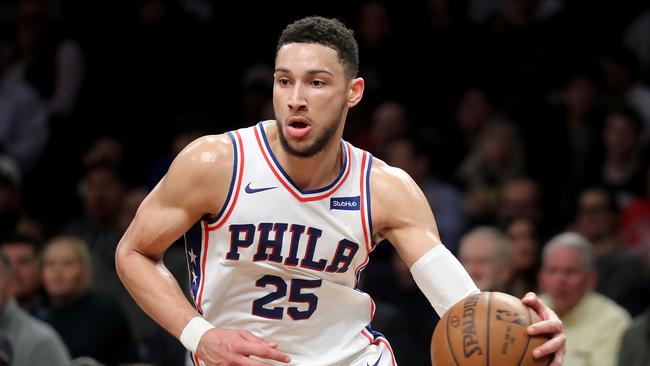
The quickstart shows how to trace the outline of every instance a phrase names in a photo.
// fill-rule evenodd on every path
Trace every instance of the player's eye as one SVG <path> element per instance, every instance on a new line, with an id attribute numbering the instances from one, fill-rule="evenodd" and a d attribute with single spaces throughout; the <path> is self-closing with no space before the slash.
<path id="1" fill-rule="evenodd" d="M 319 88 L 324 86 L 326 84 L 323 81 L 319 80 L 312 80 L 311 82 L 312 86 Z"/>
<path id="2" fill-rule="evenodd" d="M 280 86 L 284 87 L 289 85 L 290 83 L 288 79 L 286 78 L 281 78 L 277 80 L 279 81 L 278 82 Z"/>

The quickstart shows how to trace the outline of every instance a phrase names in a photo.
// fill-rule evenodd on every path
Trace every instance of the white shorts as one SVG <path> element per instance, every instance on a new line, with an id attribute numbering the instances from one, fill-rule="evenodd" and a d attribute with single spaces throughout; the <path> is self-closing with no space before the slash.
<path id="1" fill-rule="evenodd" d="M 372 344 L 368 345 L 360 355 L 356 357 L 350 362 L 345 364 L 351 366 L 397 366 L 392 349 L 388 341 L 383 337 L 377 337 Z"/>

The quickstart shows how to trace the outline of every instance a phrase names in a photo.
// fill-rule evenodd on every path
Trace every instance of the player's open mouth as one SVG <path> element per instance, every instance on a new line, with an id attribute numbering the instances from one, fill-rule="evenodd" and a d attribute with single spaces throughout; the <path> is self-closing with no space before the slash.
<path id="1" fill-rule="evenodd" d="M 310 131 L 311 127 L 311 123 L 307 118 L 301 117 L 291 117 L 288 121 L 287 131 L 290 136 L 296 138 L 301 138 L 305 136 Z"/>
<path id="2" fill-rule="evenodd" d="M 298 121 L 290 123 L 290 126 L 294 128 L 304 128 L 308 126 L 306 123 L 303 122 L 299 122 Z"/>

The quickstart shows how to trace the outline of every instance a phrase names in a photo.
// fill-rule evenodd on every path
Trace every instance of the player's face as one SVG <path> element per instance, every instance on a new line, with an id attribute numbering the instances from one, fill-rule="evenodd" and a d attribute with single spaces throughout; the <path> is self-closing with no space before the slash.
<path id="1" fill-rule="evenodd" d="M 280 140 L 285 151 L 294 156 L 307 157 L 315 155 L 331 143 L 337 143 L 341 136 L 348 109 L 359 102 L 363 89 L 363 79 L 350 79 L 346 76 L 344 67 L 340 62 L 336 50 L 319 44 L 291 43 L 281 47 L 277 54 L 274 77 L 273 102 Z"/>
<path id="2" fill-rule="evenodd" d="M 48 247 L 44 253 L 43 258 L 43 283 L 47 293 L 51 296 L 62 298 L 75 296 L 80 294 L 85 283 L 85 278 L 87 272 L 82 263 L 79 253 L 70 245 L 63 243 L 57 243 Z"/>
<path id="3" fill-rule="evenodd" d="M 557 312 L 561 314 L 572 309 L 592 287 L 594 281 L 592 272 L 584 268 L 581 259 L 581 255 L 579 251 L 575 249 L 564 247 L 558 247 L 551 250 L 545 261 L 539 277 L 540 284 L 544 292 L 548 294 L 552 300 Z"/>

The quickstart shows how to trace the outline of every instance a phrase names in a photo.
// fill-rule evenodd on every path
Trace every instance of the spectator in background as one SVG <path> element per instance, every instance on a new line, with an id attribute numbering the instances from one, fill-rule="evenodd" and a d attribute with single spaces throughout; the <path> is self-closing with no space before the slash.
<path id="1" fill-rule="evenodd" d="M 42 319 L 46 318 L 46 306 L 44 297 L 41 286 L 41 270 L 39 260 L 39 245 L 34 238 L 23 236 L 6 237 L 0 244 L 0 252 L 8 258 L 11 263 L 14 273 L 12 280 L 12 291 L 19 305 L 33 316 Z"/>
<path id="2" fill-rule="evenodd" d="M 485 33 L 467 22 L 465 14 L 466 2 L 447 0 L 430 0 L 415 3 L 411 10 L 413 14 L 401 26 L 399 30 L 416 28 L 407 36 L 427 51 L 419 53 L 417 57 L 404 58 L 408 63 L 399 69 L 409 69 L 426 70 L 413 79 L 415 87 L 401 87 L 402 83 L 397 84 L 401 94 L 407 93 L 409 101 L 413 101 L 418 120 L 430 119 L 435 126 L 437 121 L 449 118 L 451 111 L 447 108 L 457 103 L 456 97 L 461 91 L 461 87 L 478 78 L 483 81 L 479 71 L 486 56 L 484 45 Z M 420 93 L 419 85 L 425 86 L 427 93 Z M 408 54 L 410 49 L 404 49 L 403 53 Z M 401 43 L 408 46 L 408 41 Z M 421 21 L 415 21 L 421 17 Z"/>
<path id="3" fill-rule="evenodd" d="M 109 162 L 100 161 L 86 168 L 86 173 L 80 185 L 80 193 L 84 203 L 85 215 L 69 223 L 64 230 L 65 233 L 81 238 L 89 247 L 95 262 L 100 266 L 97 271 L 107 270 L 116 277 L 114 266 L 114 252 L 122 233 L 118 230 L 118 218 L 126 188 L 121 167 Z"/>
<path id="4" fill-rule="evenodd" d="M 20 0 L 17 7 L 15 32 L 16 46 L 15 58 L 8 72 L 13 77 L 22 78 L 31 84 L 43 101 L 49 119 L 41 129 L 31 127 L 28 132 L 34 136 L 34 143 L 39 142 L 38 134 L 47 134 L 42 139 L 42 153 L 35 159 L 33 169 L 23 171 L 25 178 L 26 201 L 25 206 L 33 212 L 39 211 L 39 215 L 48 215 L 56 210 L 59 221 L 52 225 L 57 227 L 72 216 L 68 211 L 74 206 L 74 196 L 71 190 L 80 173 L 78 164 L 80 141 L 86 141 L 90 129 L 96 129 L 101 126 L 96 121 L 97 113 L 91 117 L 92 124 L 78 119 L 85 74 L 85 59 L 79 43 L 71 37 L 66 28 L 68 24 L 55 22 L 55 12 L 62 9 L 60 1 L 36 0 Z M 48 182 L 46 190 L 41 186 L 42 182 Z"/>
<path id="5" fill-rule="evenodd" d="M 542 297 L 560 317 L 564 324 L 564 329 L 567 339 L 567 352 L 563 362 L 563 366 L 615 366 L 622 335 L 630 322 L 630 317 L 627 311 L 609 299 L 593 291 L 597 278 L 592 251 L 592 246 L 586 238 L 576 233 L 563 233 L 551 239 L 544 248 L 542 269 L 539 276 L 539 281 L 544 293 Z"/>
<path id="6" fill-rule="evenodd" d="M 650 89 L 639 80 L 639 66 L 638 61 L 633 53 L 626 49 L 620 47 L 608 50 L 601 55 L 599 59 L 599 64 L 608 88 L 609 96 L 614 104 L 627 104 L 633 107 L 639 114 L 643 123 L 645 132 L 644 139 L 648 142 L 648 131 L 650 131 Z"/>
<path id="7" fill-rule="evenodd" d="M 371 127 L 370 131 L 363 131 L 356 138 L 355 144 L 369 151 L 381 159 L 385 158 L 387 146 L 391 140 L 407 136 L 410 132 L 410 125 L 408 115 L 408 110 L 404 104 L 394 101 L 384 101 L 376 106 L 372 113 L 371 120 Z"/>
<path id="8" fill-rule="evenodd" d="M 461 194 L 457 188 L 432 174 L 432 165 L 430 156 L 423 142 L 417 142 L 413 138 L 403 137 L 394 140 L 387 145 L 385 159 L 388 164 L 402 169 L 414 179 L 426 197 L 433 212 L 436 217 L 442 243 L 453 253 L 457 252 L 459 239 L 466 227 L 466 221 L 463 209 L 463 203 Z"/>
<path id="9" fill-rule="evenodd" d="M 224 95 L 217 95 L 214 86 L 217 82 L 236 83 L 241 81 L 241 76 L 216 61 L 211 54 L 214 40 L 207 40 L 203 37 L 206 33 L 222 31 L 201 29 L 185 14 L 178 0 L 138 0 L 129 3 L 133 12 L 127 20 L 127 37 L 115 52 L 119 72 L 114 80 L 107 80 L 120 90 L 121 104 L 119 111 L 130 111 L 126 115 L 118 111 L 118 122 L 124 133 L 127 150 L 138 152 L 130 155 L 129 162 L 141 168 L 149 164 L 166 150 L 172 138 L 174 120 L 181 110 L 200 104 L 212 109 L 216 100 L 223 101 Z M 232 103 L 219 109 L 221 128 L 239 122 L 228 114 L 240 106 L 237 84 L 228 84 L 232 87 Z M 240 61 L 232 69 L 238 69 L 245 55 L 239 53 Z M 147 149 L 141 149 L 142 140 L 148 140 Z M 159 137 L 153 139 L 149 138 L 154 129 Z M 215 69 L 221 71 L 214 74 L 208 69 Z M 220 72 L 226 69 L 230 72 Z"/>
<path id="10" fill-rule="evenodd" d="M 650 269 L 650 164 L 646 164 L 645 171 L 645 196 L 639 198 L 631 202 L 624 210 L 621 214 L 619 223 L 625 244 L 629 248 L 635 252 L 644 262 L 646 269 Z"/>
<path id="11" fill-rule="evenodd" d="M 647 10 L 642 13 L 637 15 L 626 27 L 623 38 L 623 42 L 628 49 L 634 53 L 639 62 L 639 73 L 643 82 L 644 80 L 647 85 L 650 81 L 650 10 Z"/>
<path id="12" fill-rule="evenodd" d="M 475 146 L 484 128 L 492 122 L 496 121 L 501 119 L 495 106 L 493 97 L 486 88 L 478 86 L 473 86 L 464 90 L 459 104 L 456 110 L 456 116 L 457 124 L 461 145 L 463 148 L 464 156 Z"/>
<path id="13" fill-rule="evenodd" d="M 122 217 L 125 208 L 124 203 L 127 193 L 127 188 L 123 178 L 123 173 L 120 166 L 106 161 L 99 161 L 88 167 L 80 186 L 85 209 L 85 215 L 78 219 L 71 221 L 64 230 L 65 234 L 80 238 L 88 246 L 93 264 L 94 281 L 92 285 L 94 290 L 114 297 L 125 311 L 132 326 L 132 332 L 137 342 L 143 342 L 152 335 L 156 327 L 155 323 L 140 309 L 126 290 L 119 279 L 115 270 L 114 253 L 119 240 L 123 232 L 120 220 L 126 220 Z"/>
<path id="14" fill-rule="evenodd" d="M 540 265 L 540 254 L 539 241 L 535 225 L 530 219 L 524 218 L 517 218 L 507 225 L 505 231 L 511 242 L 512 246 L 512 262 L 513 274 L 510 283 L 510 290 L 511 294 L 519 298 L 523 297 L 528 292 L 537 292 L 537 275 Z"/>
<path id="15" fill-rule="evenodd" d="M 549 21 L 558 9 L 547 8 L 543 9 L 541 0 L 504 0 L 501 6 L 487 24 L 490 35 L 486 49 L 485 57 L 481 60 L 483 65 L 482 74 L 487 77 L 502 90 L 507 93 L 506 98 L 512 108 L 524 109 L 531 106 L 534 97 L 540 98 L 545 88 L 558 70 L 549 70 L 549 65 L 558 66 L 564 65 L 554 65 L 550 52 L 551 47 L 550 43 L 556 40 L 558 31 L 554 27 L 554 23 Z"/>
<path id="16" fill-rule="evenodd" d="M 11 284 L 13 273 L 10 261 L 0 252 L 0 333 L 6 335 L 12 347 L 13 354 L 11 366 L 33 366 L 37 365 L 60 366 L 69 366 L 70 360 L 68 352 L 59 336 L 50 326 L 31 316 L 17 305 L 11 291 Z"/>
<path id="17" fill-rule="evenodd" d="M 531 174 L 544 189 L 544 207 L 547 212 L 560 212 L 552 218 L 546 217 L 547 221 L 553 221 L 554 227 L 562 227 L 571 217 L 572 204 L 582 182 L 588 171 L 599 143 L 598 132 L 603 119 L 602 96 L 592 71 L 582 69 L 572 73 L 560 91 L 551 95 L 550 110 L 540 123 L 528 123 L 524 129 L 527 133 L 527 149 Z M 549 141 L 553 141 L 553 148 L 548 148 Z"/>
<path id="18" fill-rule="evenodd" d="M 46 236 L 44 224 L 44 219 L 35 217 L 24 212 L 16 225 L 15 234 L 28 237 L 40 242 L 44 241 Z"/>
<path id="19" fill-rule="evenodd" d="M 622 339 L 620 351 L 618 357 L 618 366 L 646 366 L 650 365 L 650 309 L 642 315 L 636 318 L 631 326 L 625 332 Z"/>
<path id="20" fill-rule="evenodd" d="M 466 158 L 469 153 L 476 145 L 479 138 L 486 127 L 493 122 L 503 120 L 496 107 L 493 95 L 484 87 L 480 86 L 470 86 L 463 91 L 455 111 L 455 120 L 453 124 L 446 133 L 449 136 L 440 142 L 445 146 L 443 150 L 450 155 L 448 159 L 439 163 L 445 165 L 445 169 L 450 170 L 457 169 L 458 165 Z"/>
<path id="21" fill-rule="evenodd" d="M 149 190 L 142 188 L 133 188 L 135 189 L 128 190 L 123 199 L 118 219 L 118 227 L 121 232 L 125 232 L 136 213 L 138 208 L 144 199 L 149 194 Z"/>
<path id="22" fill-rule="evenodd" d="M 18 162 L 21 171 L 27 172 L 31 170 L 43 151 L 49 135 L 46 105 L 41 99 L 36 90 L 19 75 L 8 75 L 8 69 L 10 58 L 10 49 L 8 44 L 0 37 L 0 149 Z"/>
<path id="23" fill-rule="evenodd" d="M 13 353 L 12 347 L 8 340 L 6 336 L 0 334 L 0 366 L 10 366 L 11 364 Z"/>
<path id="24" fill-rule="evenodd" d="M 260 121 L 274 119 L 272 103 L 273 75 L 274 71 L 272 67 L 262 64 L 256 64 L 246 70 L 242 78 L 242 108 L 243 114 L 242 121 Z"/>
<path id="25" fill-rule="evenodd" d="M 598 276 L 598 281 L 595 286 L 595 290 L 615 301 L 629 311 L 633 316 L 638 314 L 645 309 L 648 303 L 647 292 L 648 281 L 643 270 L 641 261 L 623 243 L 617 228 L 618 218 L 618 212 L 611 195 L 605 190 L 601 188 L 591 188 L 582 192 L 579 197 L 576 219 L 574 229 L 587 238 L 593 247 L 595 266 Z"/>
<path id="26" fill-rule="evenodd" d="M 510 293 L 509 287 L 512 274 L 512 246 L 508 237 L 499 230 L 493 227 L 484 227 L 486 226 L 473 229 L 467 233 L 461 238 L 458 258 L 478 287 L 482 291 L 496 291 Z"/>
<path id="27" fill-rule="evenodd" d="M 567 148 L 571 156 L 568 172 L 574 169 L 579 169 L 587 164 L 590 154 L 593 150 L 597 133 L 598 119 L 602 117 L 600 107 L 600 91 L 593 77 L 589 71 L 584 71 L 576 73 L 570 77 L 569 81 L 562 91 L 561 101 L 562 109 L 560 113 L 563 125 L 559 127 L 564 129 L 563 137 L 566 137 L 566 141 L 559 141 L 559 142 L 568 144 Z"/>
<path id="28" fill-rule="evenodd" d="M 16 35 L 17 55 L 17 61 L 12 67 L 12 73 L 23 77 L 34 85 L 43 99 L 47 101 L 49 115 L 57 117 L 66 117 L 75 111 L 83 81 L 85 69 L 85 63 L 82 51 L 78 43 L 74 40 L 62 34 L 52 23 L 50 16 L 47 2 L 42 0 L 24 0 L 19 3 Z"/>
<path id="29" fill-rule="evenodd" d="M 69 350 L 73 359 L 84 356 L 91 357 L 109 366 L 121 363 L 137 361 L 137 355 L 127 319 L 120 306 L 112 297 L 102 294 L 91 292 L 92 276 L 92 261 L 86 244 L 78 238 L 67 236 L 54 238 L 48 243 L 43 252 L 43 283 L 51 304 L 50 312 L 46 321 L 53 326 L 63 339 Z"/>
<path id="30" fill-rule="evenodd" d="M 479 139 L 459 168 L 458 176 L 466 189 L 466 209 L 472 221 L 476 223 L 491 223 L 495 221 L 499 195 L 505 182 L 510 179 L 522 175 L 524 168 L 524 158 L 523 143 L 518 130 L 514 125 L 504 122 L 493 122 L 483 130 Z"/>
<path id="31" fill-rule="evenodd" d="M 508 223 L 516 219 L 522 218 L 530 221 L 539 227 L 543 217 L 543 213 L 540 204 L 541 199 L 538 184 L 530 178 L 513 178 L 504 182 L 497 210 L 499 226 L 505 228 Z"/>
<path id="32" fill-rule="evenodd" d="M 364 61 L 359 70 L 360 74 L 364 76 L 367 87 L 364 91 L 364 97 L 368 105 L 375 105 L 386 92 L 394 86 L 391 80 L 394 76 L 391 70 L 396 68 L 400 58 L 395 56 L 399 53 L 394 36 L 394 22 L 392 18 L 395 16 L 385 1 L 372 0 L 363 2 L 360 6 L 357 23 L 359 44 L 359 55 Z"/>
<path id="33" fill-rule="evenodd" d="M 5 237 L 11 235 L 15 232 L 17 224 L 21 215 L 21 186 L 22 176 L 14 160 L 7 156 L 0 155 L 0 237 Z"/>
<path id="34" fill-rule="evenodd" d="M 97 164 L 108 163 L 119 166 L 124 163 L 125 147 L 121 139 L 115 136 L 106 135 L 98 138 L 91 144 L 82 157 L 82 167 L 91 167 Z"/>
<path id="35" fill-rule="evenodd" d="M 591 184 L 603 185 L 614 193 L 615 203 L 620 210 L 626 207 L 634 198 L 642 196 L 644 191 L 643 162 L 642 144 L 641 140 L 643 133 L 643 123 L 639 117 L 632 109 L 626 108 L 612 110 L 606 117 L 602 137 L 604 148 L 604 156 L 601 164 L 596 167 L 588 179 Z"/>

